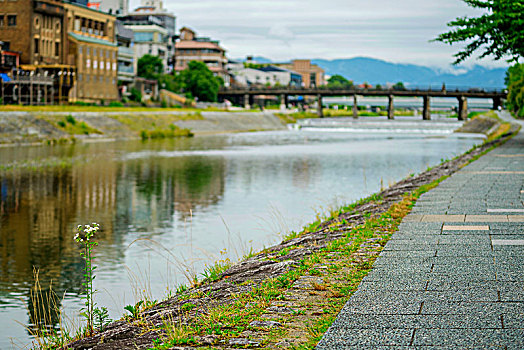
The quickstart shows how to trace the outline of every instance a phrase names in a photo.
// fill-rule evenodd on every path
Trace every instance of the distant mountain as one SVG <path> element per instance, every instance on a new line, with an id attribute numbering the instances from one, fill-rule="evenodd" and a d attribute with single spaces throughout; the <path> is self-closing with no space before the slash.
<path id="1" fill-rule="evenodd" d="M 259 56 L 253 56 L 252 58 L 253 62 L 259 63 L 262 64 L 269 64 L 274 62 L 272 60 L 265 57 Z M 232 60 L 239 62 L 245 62 L 247 61 L 247 57 L 243 57 L 245 58 L 240 58 L 234 59 Z"/>
<path id="2" fill-rule="evenodd" d="M 476 65 L 470 68 L 454 68 L 453 73 L 447 72 L 437 69 L 411 64 L 402 64 L 392 63 L 377 59 L 361 57 L 331 60 L 317 59 L 312 60 L 313 63 L 317 64 L 325 70 L 327 75 L 332 75 L 339 74 L 356 83 L 362 83 L 367 82 L 374 85 L 379 84 L 402 82 L 407 86 L 416 86 L 425 87 L 430 85 L 439 86 L 445 83 L 448 88 L 455 86 L 469 87 L 502 88 L 505 86 L 504 81 L 506 70 L 505 68 L 487 68 L 482 66 Z"/>

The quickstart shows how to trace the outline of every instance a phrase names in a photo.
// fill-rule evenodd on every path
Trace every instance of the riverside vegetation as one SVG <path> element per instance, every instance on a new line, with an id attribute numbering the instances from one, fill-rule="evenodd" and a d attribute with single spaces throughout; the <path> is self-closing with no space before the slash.
<path id="1" fill-rule="evenodd" d="M 335 318 L 338 312 L 356 289 L 361 280 L 369 271 L 382 248 L 421 194 L 436 186 L 449 175 L 505 141 L 517 131 L 516 127 L 499 122 L 498 137 L 454 159 L 447 161 L 416 176 L 412 176 L 379 193 L 355 203 L 332 211 L 328 218 L 319 218 L 300 232 L 293 232 L 281 243 L 257 253 L 249 252 L 240 263 L 233 264 L 227 259 L 206 268 L 200 280 L 194 275 L 190 286 L 181 286 L 161 302 L 145 299 L 127 307 L 129 315 L 98 330 L 93 335 L 80 331 L 74 336 L 65 331 L 46 342 L 42 348 L 85 349 L 120 349 L 129 348 L 152 349 L 213 348 L 250 347 L 312 349 Z"/>

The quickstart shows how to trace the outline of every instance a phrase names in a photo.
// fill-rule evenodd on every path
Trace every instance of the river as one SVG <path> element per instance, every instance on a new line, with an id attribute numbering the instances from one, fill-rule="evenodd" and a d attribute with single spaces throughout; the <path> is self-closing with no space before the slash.
<path id="1" fill-rule="evenodd" d="M 338 205 L 353 202 L 403 178 L 461 153 L 481 142 L 482 138 L 449 133 L 456 127 L 456 120 L 440 126 L 437 134 L 419 132 L 432 127 L 430 122 L 417 121 L 421 127 L 378 133 L 362 130 L 304 128 L 300 130 L 247 133 L 158 141 L 105 142 L 43 147 L 0 148 L 0 325 L 0 348 L 25 347 L 31 342 L 28 330 L 39 319 L 29 297 L 32 289 L 34 268 L 38 270 L 42 290 L 53 289 L 62 299 L 59 303 L 70 323 L 78 322 L 83 264 L 78 245 L 73 241 L 74 228 L 79 224 L 98 222 L 102 229 L 98 237 L 99 245 L 95 251 L 97 303 L 108 308 L 113 319 L 121 316 L 125 305 L 134 303 L 140 297 L 162 299 L 169 290 L 187 282 L 187 276 L 200 275 L 205 265 L 219 259 L 235 259 L 251 249 L 257 250 L 279 241 L 281 235 L 314 220 L 316 216 Z"/>

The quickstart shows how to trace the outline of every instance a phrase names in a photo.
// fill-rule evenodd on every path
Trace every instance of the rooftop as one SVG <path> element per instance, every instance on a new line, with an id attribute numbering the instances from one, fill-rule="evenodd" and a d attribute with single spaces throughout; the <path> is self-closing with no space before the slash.
<path id="1" fill-rule="evenodd" d="M 175 44 L 175 48 L 178 49 L 214 49 L 222 51 L 226 51 L 225 50 L 215 43 L 211 42 L 206 42 L 187 40 L 183 40 L 185 41 L 180 41 Z"/>

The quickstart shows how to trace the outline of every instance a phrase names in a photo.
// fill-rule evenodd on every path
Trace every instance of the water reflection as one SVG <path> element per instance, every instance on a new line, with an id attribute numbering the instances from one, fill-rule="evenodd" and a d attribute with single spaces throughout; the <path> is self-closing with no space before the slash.
<path id="1" fill-rule="evenodd" d="M 0 330 L 0 338 L 14 337 L 28 339 L 24 329 L 12 320 L 35 325 L 41 324 L 43 311 L 32 304 L 33 268 L 38 269 L 43 299 L 75 312 L 81 308 L 83 261 L 73 237 L 74 228 L 81 223 L 98 222 L 101 228 L 95 262 L 99 267 L 96 286 L 101 292 L 97 297 L 98 304 L 111 307 L 113 318 L 121 315 L 123 305 L 135 302 L 127 275 L 129 271 L 136 276 L 148 269 L 147 278 L 155 299 L 161 297 L 165 288 L 184 281 L 183 275 L 189 268 L 199 272 L 204 264 L 238 236 L 236 243 L 251 241 L 255 249 L 278 239 L 273 233 L 284 228 L 294 229 L 312 218 L 315 209 L 336 198 L 349 202 L 378 190 L 382 179 L 385 185 L 463 151 L 479 140 L 451 138 L 444 139 L 373 137 L 362 135 L 282 132 L 247 134 L 145 143 L 130 142 L 52 147 L 34 147 L 0 150 L 0 165 L 38 161 L 45 166 L 36 168 L 27 166 L 0 171 L 0 318 L 4 327 Z M 168 256 L 187 265 L 167 266 L 160 255 Z M 154 251 L 151 241 L 163 248 Z M 20 318 L 21 310 L 27 310 L 25 319 Z M 9 344 L 0 340 L 0 349 Z M 59 298 L 51 297 L 51 287 Z M 48 317 L 56 324 L 56 314 Z M 61 306 L 60 299 L 67 296 Z"/>

